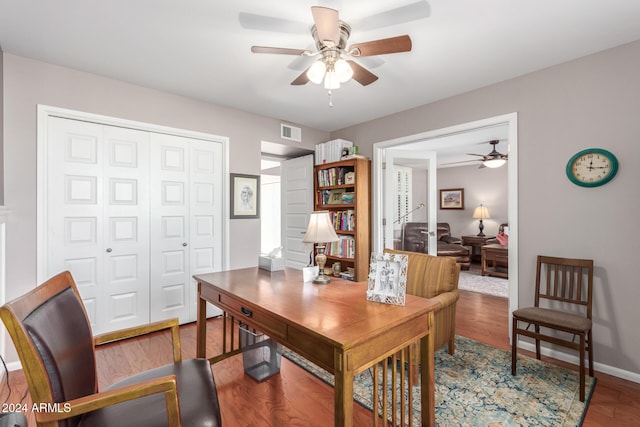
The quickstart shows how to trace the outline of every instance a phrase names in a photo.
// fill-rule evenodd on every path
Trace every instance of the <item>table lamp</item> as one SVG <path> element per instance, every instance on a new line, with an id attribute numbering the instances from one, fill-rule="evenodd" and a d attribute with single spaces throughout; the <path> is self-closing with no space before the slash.
<path id="1" fill-rule="evenodd" d="M 319 268 L 319 274 L 317 278 L 312 281 L 316 284 L 329 284 L 330 278 L 324 274 L 324 269 L 327 258 L 325 252 L 326 243 L 338 241 L 339 239 L 335 231 L 329 215 L 329 211 L 316 211 L 311 213 L 307 230 L 302 242 L 307 243 L 316 243 L 316 254 L 315 261 Z"/>
<path id="2" fill-rule="evenodd" d="M 483 223 L 483 219 L 487 219 L 490 218 L 489 212 L 488 209 L 481 204 L 481 205 L 475 208 L 472 218 L 475 219 L 479 219 L 479 228 L 480 232 L 476 235 L 480 237 L 485 237 L 485 234 L 483 232 L 484 227 Z"/>

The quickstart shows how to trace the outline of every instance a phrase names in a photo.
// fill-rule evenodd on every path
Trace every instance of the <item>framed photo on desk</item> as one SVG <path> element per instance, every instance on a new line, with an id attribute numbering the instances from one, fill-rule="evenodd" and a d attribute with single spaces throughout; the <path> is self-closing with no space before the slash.
<path id="1" fill-rule="evenodd" d="M 370 270 L 368 281 L 367 300 L 370 301 L 405 306 L 406 287 L 408 258 L 407 254 L 378 254 L 374 253 L 371 255 Z"/>

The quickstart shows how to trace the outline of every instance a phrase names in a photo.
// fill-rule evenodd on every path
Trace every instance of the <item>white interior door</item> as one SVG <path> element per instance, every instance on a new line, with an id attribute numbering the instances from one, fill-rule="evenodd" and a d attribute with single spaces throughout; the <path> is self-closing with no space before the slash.
<path id="1" fill-rule="evenodd" d="M 149 316 L 149 261 L 148 256 L 149 234 L 148 213 L 149 209 L 148 154 L 148 134 L 144 132 L 54 117 L 49 123 L 50 155 L 47 159 L 47 205 L 48 277 L 67 269 L 71 271 L 80 291 L 95 333 L 147 323 Z"/>
<path id="2" fill-rule="evenodd" d="M 189 215 L 189 248 L 190 270 L 189 276 L 190 284 L 189 291 L 190 311 L 189 317 L 192 322 L 197 319 L 197 284 L 192 275 L 221 271 L 223 258 L 222 254 L 224 201 L 222 144 L 209 141 L 191 139 L 188 146 L 190 194 Z M 221 315 L 222 311 L 216 307 L 207 303 L 207 317 Z"/>
<path id="3" fill-rule="evenodd" d="M 46 138 L 38 147 L 41 178 L 39 188 L 39 257 L 38 273 L 43 280 L 65 270 L 70 270 L 79 289 L 95 334 L 177 316 L 183 323 L 196 319 L 196 285 L 192 278 L 193 274 L 220 271 L 223 263 L 224 191 L 224 141 L 191 138 L 86 121 L 49 116 L 46 120 Z M 210 316 L 220 314 L 212 305 L 208 312 Z"/>
<path id="4" fill-rule="evenodd" d="M 310 213 L 314 210 L 313 171 L 313 154 L 281 162 L 281 170 L 282 236 L 283 254 L 287 267 L 301 269 L 309 265 L 310 260 L 311 246 L 302 242 L 308 224 Z"/>
<path id="5" fill-rule="evenodd" d="M 188 168 L 188 141 L 182 138 L 164 134 L 151 134 L 151 180 L 154 184 L 151 188 L 151 221 L 150 252 L 151 261 L 150 304 L 150 321 L 156 321 L 178 316 L 181 322 L 189 321 L 189 291 L 190 279 L 189 235 L 190 225 L 189 206 L 190 200 Z"/>
<path id="6" fill-rule="evenodd" d="M 399 237 L 394 234 L 394 218 L 399 216 L 393 213 L 397 207 L 396 200 L 396 187 L 397 189 L 396 177 L 393 172 L 393 166 L 397 165 L 423 169 L 427 170 L 427 199 L 428 235 L 435 238 L 428 238 L 428 254 L 437 255 L 436 235 L 438 202 L 437 189 L 437 172 L 436 153 L 432 151 L 419 151 L 396 149 L 386 149 L 384 155 L 385 157 L 383 203 L 384 218 L 383 227 L 384 248 L 394 249 L 394 241 Z"/>

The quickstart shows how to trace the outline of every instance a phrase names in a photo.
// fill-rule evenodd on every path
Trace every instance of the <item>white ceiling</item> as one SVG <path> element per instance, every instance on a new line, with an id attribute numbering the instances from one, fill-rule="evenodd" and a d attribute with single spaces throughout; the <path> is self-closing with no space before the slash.
<path id="1" fill-rule="evenodd" d="M 635 40 L 640 39 L 640 0 L 428 0 L 353 0 L 349 1 L 253 0 L 78 0 L 34 1 L 0 0 L 0 45 L 3 51 L 252 112 L 329 131 L 335 130 L 445 98 Z M 340 9 L 340 18 L 354 27 L 348 44 L 408 34 L 414 43 L 412 52 L 363 59 L 358 61 L 381 78 L 365 88 L 352 80 L 333 92 L 333 107 L 329 108 L 327 92 L 321 87 L 310 83 L 304 86 L 289 85 L 313 59 L 250 53 L 250 46 L 255 45 L 312 49 L 313 44 L 309 29 L 312 24 L 310 5 L 323 5 Z M 391 17 L 402 23 L 387 25 Z"/>

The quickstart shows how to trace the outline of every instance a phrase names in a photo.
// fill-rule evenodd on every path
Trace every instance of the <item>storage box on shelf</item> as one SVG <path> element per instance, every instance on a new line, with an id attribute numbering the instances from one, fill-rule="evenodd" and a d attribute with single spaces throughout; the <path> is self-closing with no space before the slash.
<path id="1" fill-rule="evenodd" d="M 331 267 L 334 262 L 340 262 L 341 277 L 357 281 L 367 280 L 371 248 L 370 241 L 370 213 L 369 209 L 370 193 L 370 160 L 365 158 L 355 158 L 347 160 L 321 164 L 315 166 L 314 190 L 316 195 L 314 205 L 315 210 L 328 210 L 336 231 L 339 237 L 339 241 L 327 245 L 327 268 Z"/>

